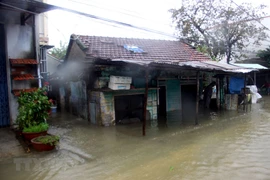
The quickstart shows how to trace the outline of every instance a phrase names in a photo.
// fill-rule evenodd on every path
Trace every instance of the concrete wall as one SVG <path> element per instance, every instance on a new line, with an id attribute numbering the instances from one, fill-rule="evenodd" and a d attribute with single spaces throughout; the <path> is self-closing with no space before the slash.
<path id="1" fill-rule="evenodd" d="M 133 95 L 144 94 L 144 89 L 139 89 L 141 90 L 121 91 L 112 91 L 106 92 L 94 91 L 90 91 L 89 93 L 90 99 L 89 103 L 90 111 L 90 119 L 91 123 L 106 126 L 114 125 L 115 121 L 115 115 L 114 98 L 115 96 L 128 95 Z M 150 119 L 153 120 L 157 119 L 157 90 L 155 89 L 150 89 L 148 93 L 147 110 L 149 111 L 150 115 Z"/>
<path id="2" fill-rule="evenodd" d="M 34 37 L 33 28 L 27 25 L 23 26 L 16 24 L 6 24 L 5 27 L 6 31 L 7 43 L 6 42 L 7 50 L 7 72 L 9 91 L 10 112 L 11 116 L 10 118 L 11 124 L 15 122 L 17 115 L 17 107 L 18 109 L 17 99 L 11 92 L 12 89 L 24 89 L 31 87 L 31 86 L 33 82 L 31 81 L 13 81 L 11 80 L 10 71 L 11 67 L 10 66 L 9 58 L 30 58 L 35 59 L 35 54 Z M 34 71 L 36 71 L 36 68 L 34 68 Z"/>
<path id="3" fill-rule="evenodd" d="M 85 119 L 89 118 L 88 117 L 87 106 L 87 98 L 86 89 L 86 85 L 84 81 L 80 81 L 76 82 L 70 82 L 70 91 L 71 89 L 70 98 L 70 105 L 72 113 L 76 115 Z"/>
<path id="4" fill-rule="evenodd" d="M 74 41 L 71 48 L 69 55 L 67 58 L 67 62 L 80 62 L 85 60 L 85 55 L 84 53 L 80 48 L 75 41 Z"/>
<path id="5" fill-rule="evenodd" d="M 83 81 L 85 80 L 77 79 L 78 75 L 83 72 L 83 65 L 81 62 L 85 60 L 85 56 L 84 53 L 79 47 L 76 42 L 73 42 L 69 55 L 66 60 L 66 64 L 64 65 L 64 69 L 61 70 L 64 74 L 65 77 L 69 79 L 70 83 L 70 91 L 69 102 L 65 102 L 69 104 L 69 109 L 73 114 L 88 120 L 88 116 L 87 95 L 87 84 L 88 82 Z M 75 82 L 70 81 L 73 79 L 73 81 L 75 77 Z M 66 93 L 66 96 L 68 96 L 68 93 Z"/>
<path id="6" fill-rule="evenodd" d="M 1 9 L 0 22 L 0 23 L 7 24 L 20 24 L 20 13 L 17 11 L 10 11 Z"/>
<path id="7" fill-rule="evenodd" d="M 61 64 L 60 60 L 59 60 L 56 58 L 52 56 L 47 53 L 47 71 L 48 71 L 50 75 L 56 72 L 57 70 L 57 66 Z"/>
<path id="8" fill-rule="evenodd" d="M 11 72 L 11 68 L 9 58 L 29 58 L 36 59 L 36 53 L 34 38 L 35 40 L 35 34 L 33 26 L 32 28 L 33 23 L 33 19 L 30 17 L 27 22 L 23 27 L 21 24 L 21 12 L 13 10 L 1 10 L 0 15 L 0 23 L 4 24 L 6 37 L 6 57 L 8 85 L 9 98 L 10 120 L 10 124 L 14 123 L 16 119 L 17 115 L 17 109 L 18 107 L 17 102 L 17 98 L 11 93 L 12 89 L 25 89 L 30 87 L 35 82 L 31 81 L 12 81 L 10 76 Z M 35 74 L 38 67 L 32 67 Z M 5 72 L 0 72 L 3 73 Z"/>
<path id="9" fill-rule="evenodd" d="M 35 54 L 34 37 L 33 29 L 32 27 L 27 25 L 23 26 L 19 25 L 9 24 L 7 25 L 6 26 L 6 31 L 8 40 L 7 43 L 8 57 L 11 58 L 35 58 Z"/>

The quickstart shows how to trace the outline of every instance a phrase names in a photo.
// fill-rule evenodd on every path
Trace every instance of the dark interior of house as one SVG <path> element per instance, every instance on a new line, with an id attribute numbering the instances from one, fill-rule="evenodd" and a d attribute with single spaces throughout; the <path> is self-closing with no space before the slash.
<path id="1" fill-rule="evenodd" d="M 115 98 L 115 112 L 116 124 L 129 124 L 133 123 L 142 122 L 143 118 L 143 109 L 144 95 L 142 94 L 138 95 L 129 95 L 117 96 L 113 97 Z"/>
<path id="2" fill-rule="evenodd" d="M 182 85 L 181 88 L 182 106 L 182 112 L 183 112 L 182 116 L 183 124 L 194 123 L 194 121 L 196 114 L 196 85 Z"/>

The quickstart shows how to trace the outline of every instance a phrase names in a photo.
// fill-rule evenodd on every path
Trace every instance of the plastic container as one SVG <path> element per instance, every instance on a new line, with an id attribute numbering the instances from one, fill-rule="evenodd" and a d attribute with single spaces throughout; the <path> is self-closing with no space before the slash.
<path id="1" fill-rule="evenodd" d="M 110 78 L 110 83 L 114 83 L 125 84 L 131 84 L 132 82 L 132 78 L 131 77 L 119 76 L 115 76 L 111 75 Z"/>
<path id="2" fill-rule="evenodd" d="M 51 106 L 51 113 L 56 113 L 57 111 L 57 107 L 55 106 Z"/>
<path id="3" fill-rule="evenodd" d="M 109 88 L 113 90 L 126 90 L 130 89 L 130 84 L 126 84 L 114 83 L 109 82 Z"/>

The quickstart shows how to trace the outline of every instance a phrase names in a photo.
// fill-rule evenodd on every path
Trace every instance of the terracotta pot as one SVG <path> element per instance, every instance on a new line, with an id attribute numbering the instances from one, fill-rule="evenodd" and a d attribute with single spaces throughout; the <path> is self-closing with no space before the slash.
<path id="1" fill-rule="evenodd" d="M 35 138 L 31 140 L 32 145 L 35 150 L 40 151 L 49 151 L 54 149 L 55 147 L 55 145 L 45 144 L 44 144 L 40 142 L 36 142 L 35 139 L 37 138 Z"/>
<path id="2" fill-rule="evenodd" d="M 34 138 L 39 137 L 37 136 L 47 135 L 47 131 L 42 131 L 44 132 L 22 132 L 23 136 L 24 136 L 25 140 L 29 140 L 29 141 L 33 139 Z"/>

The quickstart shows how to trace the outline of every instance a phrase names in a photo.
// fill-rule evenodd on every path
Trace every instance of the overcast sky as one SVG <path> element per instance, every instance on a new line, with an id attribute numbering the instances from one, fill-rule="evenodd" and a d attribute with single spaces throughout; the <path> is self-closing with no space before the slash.
<path id="1" fill-rule="evenodd" d="M 98 16 L 131 24 L 135 26 L 142 27 L 159 31 L 169 34 L 172 36 L 175 31 L 171 24 L 172 21 L 168 10 L 172 8 L 180 7 L 181 0 L 138 0 L 134 1 L 120 0 L 68 0 L 48 0 L 48 3 L 84 12 Z M 175 39 L 175 38 L 158 34 L 143 31 L 97 20 L 67 12 L 58 10 L 48 12 L 47 14 L 49 22 L 48 24 L 49 28 L 49 35 L 50 43 L 57 46 L 60 40 L 67 42 L 72 33 L 84 35 L 109 36 L 118 37 L 150 38 L 153 39 Z"/>
<path id="2" fill-rule="evenodd" d="M 83 12 L 102 17 L 127 23 L 137 26 L 160 31 L 173 36 L 175 29 L 172 25 L 171 14 L 167 11 L 172 8 L 179 8 L 181 5 L 181 0 L 138 0 L 134 1 L 122 0 L 54 0 L 48 0 L 48 3 L 59 6 L 72 9 Z M 68 43 L 70 35 L 73 33 L 83 35 L 109 36 L 116 37 L 144 38 L 157 39 L 175 39 L 175 38 L 158 34 L 143 31 L 97 20 L 94 20 L 90 18 L 75 14 L 59 10 L 55 10 L 47 13 L 50 45 L 59 46 L 60 41 L 66 42 Z M 257 5 L 264 3 L 269 6 L 268 8 L 270 11 L 270 1 L 262 0 L 250 1 L 246 0 L 244 1 Z M 243 0 L 235 0 L 235 2 L 240 4 Z M 270 23 L 268 25 L 265 20 L 265 24 L 270 28 Z M 270 21 L 269 17 L 267 21 Z"/>

